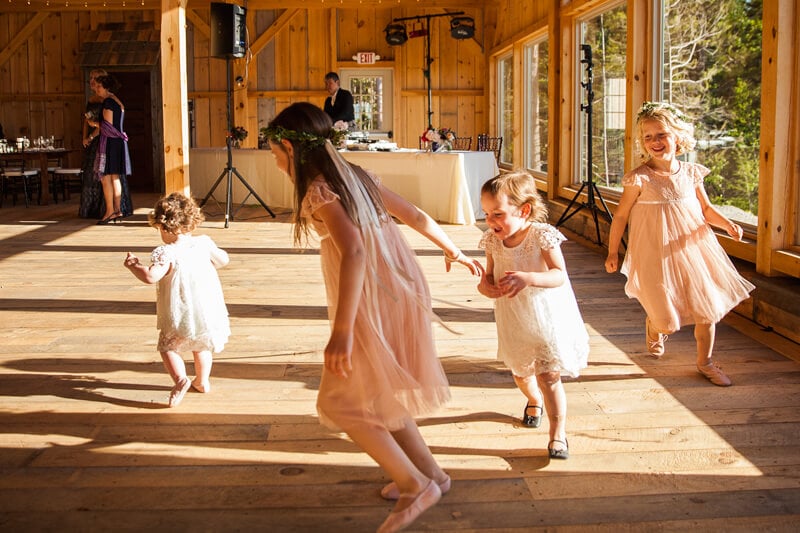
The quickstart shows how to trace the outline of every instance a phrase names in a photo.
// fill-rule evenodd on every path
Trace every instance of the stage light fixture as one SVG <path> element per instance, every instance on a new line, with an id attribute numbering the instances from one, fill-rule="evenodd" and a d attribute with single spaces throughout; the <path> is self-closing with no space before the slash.
<path id="1" fill-rule="evenodd" d="M 387 43 L 392 46 L 403 45 L 408 39 L 408 34 L 407 36 L 405 25 L 398 23 L 389 23 L 384 30 L 386 34 L 385 38 Z"/>
<path id="2" fill-rule="evenodd" d="M 462 40 L 472 38 L 475 32 L 475 23 L 473 18 L 468 16 L 462 16 L 458 17 L 453 17 L 450 22 L 451 30 L 451 36 L 455 39 Z"/>

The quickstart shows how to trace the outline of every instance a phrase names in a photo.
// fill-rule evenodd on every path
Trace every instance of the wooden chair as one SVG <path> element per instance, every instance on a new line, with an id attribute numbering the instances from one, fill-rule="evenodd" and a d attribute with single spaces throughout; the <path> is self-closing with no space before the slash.
<path id="1" fill-rule="evenodd" d="M 12 195 L 12 205 L 16 205 L 17 194 L 21 188 L 25 201 L 26 208 L 33 200 L 33 196 L 34 192 L 38 193 L 38 203 L 41 203 L 41 178 L 39 169 L 25 169 L 25 159 L 21 156 L 19 159 L 9 158 L 5 161 L 5 165 L 2 169 L 2 196 L 5 197 L 10 191 Z"/>
<path id="2" fill-rule="evenodd" d="M 494 151 L 498 166 L 500 163 L 500 158 L 503 141 L 503 137 L 491 137 L 487 134 L 479 134 L 477 137 L 477 151 Z"/>
<path id="3" fill-rule="evenodd" d="M 456 137 L 452 143 L 452 149 L 454 150 L 467 151 L 471 150 L 472 137 Z"/>
<path id="4" fill-rule="evenodd" d="M 58 204 L 58 195 L 60 191 L 64 202 L 71 198 L 71 192 L 76 191 L 80 191 L 83 172 L 81 168 L 67 168 L 57 167 L 51 171 L 50 176 L 51 189 L 53 196 L 54 202 Z"/>

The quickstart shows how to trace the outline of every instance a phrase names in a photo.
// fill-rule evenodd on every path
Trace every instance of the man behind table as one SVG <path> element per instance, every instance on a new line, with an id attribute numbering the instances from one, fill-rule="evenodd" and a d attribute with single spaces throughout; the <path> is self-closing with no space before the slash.
<path id="1" fill-rule="evenodd" d="M 334 72 L 330 72 L 325 75 L 325 82 L 326 88 L 330 96 L 327 97 L 324 104 L 324 110 L 331 118 L 334 123 L 338 121 L 343 121 L 354 127 L 355 120 L 354 111 L 354 103 L 352 93 L 340 87 L 340 80 L 338 75 Z"/>

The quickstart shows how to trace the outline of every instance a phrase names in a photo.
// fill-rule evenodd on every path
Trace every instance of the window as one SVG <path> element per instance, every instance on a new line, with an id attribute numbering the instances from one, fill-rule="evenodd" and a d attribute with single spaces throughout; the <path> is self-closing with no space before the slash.
<path id="1" fill-rule="evenodd" d="M 502 163 L 511 163 L 513 159 L 513 119 L 514 89 L 513 54 L 509 53 L 506 55 L 499 57 L 497 63 L 498 103 L 497 130 L 503 138 L 503 142 L 500 157 Z"/>
<path id="2" fill-rule="evenodd" d="M 581 148 L 577 153 L 580 160 L 576 166 L 580 171 L 579 175 L 588 180 L 589 171 L 594 182 L 599 186 L 621 189 L 621 180 L 624 173 L 625 96 L 625 76 L 627 37 L 626 4 L 619 5 L 583 20 L 578 24 L 581 45 L 579 71 L 581 83 L 576 101 L 581 102 L 580 107 L 574 111 L 580 115 L 577 144 Z M 587 131 L 591 121 L 591 132 Z"/>
<path id="3" fill-rule="evenodd" d="M 526 168 L 534 172 L 547 173 L 548 143 L 548 47 L 545 35 L 542 39 L 526 44 L 523 49 L 524 53 L 524 75 L 525 101 L 524 128 L 525 136 L 524 141 L 524 155 Z"/>
<path id="4" fill-rule="evenodd" d="M 372 133 L 383 133 L 392 130 L 392 69 L 342 69 L 340 75 L 342 86 L 348 88 L 353 94 L 356 124 L 358 129 Z"/>
<path id="5" fill-rule="evenodd" d="M 664 2 L 661 24 L 661 37 L 663 41 L 661 99 L 672 103 L 686 114 L 695 127 L 696 149 L 687 156 L 712 170 L 705 180 L 705 187 L 711 201 L 729 217 L 741 223 L 757 226 L 758 202 L 761 70 L 762 44 L 762 2 L 758 0 L 699 0 L 695 2 Z"/>

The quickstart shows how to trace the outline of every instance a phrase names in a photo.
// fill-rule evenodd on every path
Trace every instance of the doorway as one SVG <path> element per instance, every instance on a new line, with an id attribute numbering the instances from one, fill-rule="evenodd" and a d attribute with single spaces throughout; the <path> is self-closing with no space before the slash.
<path id="1" fill-rule="evenodd" d="M 109 73 L 115 77 L 121 85 L 117 93 L 125 108 L 123 128 L 127 134 L 132 168 L 132 175 L 128 178 L 129 187 L 132 192 L 160 192 L 160 187 L 154 175 L 154 156 L 152 128 L 152 100 L 151 75 L 150 71 L 115 71 Z"/>

